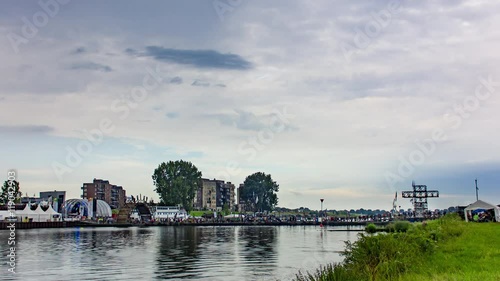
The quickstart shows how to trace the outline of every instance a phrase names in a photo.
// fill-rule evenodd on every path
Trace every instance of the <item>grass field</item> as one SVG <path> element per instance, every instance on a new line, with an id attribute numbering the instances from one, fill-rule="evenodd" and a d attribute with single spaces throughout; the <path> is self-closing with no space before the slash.
<path id="1" fill-rule="evenodd" d="M 411 273 L 403 275 L 399 280 L 405 281 L 422 280 L 449 281 L 453 280 L 468 281 L 496 281 L 500 280 L 500 223 L 466 223 L 464 231 L 460 236 L 438 244 L 436 252 L 424 259 L 424 262 L 418 267 L 419 273 Z"/>
<path id="2" fill-rule="evenodd" d="M 500 280 L 500 223 L 465 223 L 456 216 L 447 216 L 441 219 L 422 224 L 413 224 L 406 228 L 401 228 L 401 232 L 368 234 L 362 234 L 357 242 L 347 244 L 344 254 L 345 260 L 341 264 L 321 269 L 313 273 L 299 274 L 296 280 L 325 281 L 341 280 L 345 281 L 354 280 L 358 281 L 369 280 L 388 280 L 409 281 L 420 280 L 443 281 L 496 281 Z"/>
<path id="3" fill-rule="evenodd" d="M 206 213 L 213 214 L 213 212 L 207 211 L 192 211 L 191 210 L 190 215 L 196 217 L 201 217 L 202 215 Z"/>

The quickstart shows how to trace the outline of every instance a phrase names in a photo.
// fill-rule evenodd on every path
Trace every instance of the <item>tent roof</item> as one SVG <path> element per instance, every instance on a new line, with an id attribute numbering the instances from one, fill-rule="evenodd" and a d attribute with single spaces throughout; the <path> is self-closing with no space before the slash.
<path id="1" fill-rule="evenodd" d="M 16 214 L 20 214 L 24 215 L 31 214 L 37 214 L 32 210 L 31 209 L 29 205 L 31 204 L 27 203 L 24 209 L 20 211 L 17 211 Z"/>
<path id="2" fill-rule="evenodd" d="M 46 214 L 41 207 L 40 203 L 37 208 L 34 212 L 34 213 L 39 214 Z"/>
<path id="3" fill-rule="evenodd" d="M 481 200 L 479 200 L 469 205 L 465 210 L 469 210 L 484 209 L 493 209 L 498 208 L 497 206 L 483 201 Z"/>
<path id="4" fill-rule="evenodd" d="M 52 207 L 49 203 L 49 208 L 44 212 L 47 214 L 52 214 L 50 215 L 55 214 L 61 214 L 57 212 L 52 208 Z"/>

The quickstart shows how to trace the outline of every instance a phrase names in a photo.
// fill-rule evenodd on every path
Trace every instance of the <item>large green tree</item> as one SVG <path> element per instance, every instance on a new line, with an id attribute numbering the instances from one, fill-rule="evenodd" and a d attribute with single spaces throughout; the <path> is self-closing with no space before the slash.
<path id="1" fill-rule="evenodd" d="M 244 186 L 242 192 L 241 197 L 247 204 L 249 206 L 255 211 L 272 211 L 278 202 L 278 198 L 276 193 L 279 189 L 279 185 L 274 181 L 272 179 L 271 175 L 260 172 L 257 172 L 247 177 L 244 182 Z"/>
<path id="2" fill-rule="evenodd" d="M 14 203 L 19 203 L 20 201 L 21 194 L 19 186 L 19 182 L 14 180 L 11 184 L 9 180 L 5 181 L 1 189 L 0 196 L 0 204 L 7 204 L 9 200 L 9 190 L 11 193 L 11 195 L 14 199 Z M 13 189 L 10 189 L 11 185 Z"/>
<path id="3" fill-rule="evenodd" d="M 181 204 L 186 210 L 190 210 L 192 207 L 192 203 L 196 192 L 200 186 L 202 173 L 197 168 L 197 167 L 190 162 L 180 160 L 176 161 L 169 161 L 168 163 L 162 162 L 154 172 L 152 176 L 154 184 L 156 187 L 155 191 L 158 193 L 162 204 L 169 205 L 177 205 Z"/>

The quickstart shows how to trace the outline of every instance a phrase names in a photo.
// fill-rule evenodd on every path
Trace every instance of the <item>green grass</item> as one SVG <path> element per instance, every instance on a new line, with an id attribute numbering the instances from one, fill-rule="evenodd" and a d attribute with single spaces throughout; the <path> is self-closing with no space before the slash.
<path id="1" fill-rule="evenodd" d="M 340 264 L 322 268 L 313 273 L 298 274 L 296 280 L 300 281 L 365 280 L 396 280 L 400 281 L 427 280 L 437 281 L 466 280 L 496 281 L 500 280 L 500 223 L 465 223 L 456 216 L 446 216 L 444 218 L 426 223 L 407 224 L 403 223 L 394 228 L 395 232 L 371 234 L 361 234 L 358 240 L 354 243 L 346 242 L 346 249 L 343 253 L 344 261 Z"/>
<path id="2" fill-rule="evenodd" d="M 213 215 L 214 212 L 212 211 L 190 211 L 190 214 L 191 216 L 200 217 L 204 214 L 209 214 Z M 237 212 L 232 212 L 232 214 L 240 214 Z"/>
<path id="3" fill-rule="evenodd" d="M 469 281 L 477 280 L 486 281 L 496 281 L 500 280 L 500 223 L 469 223 L 465 225 L 463 233 L 459 236 L 439 244 L 434 254 L 427 257 L 418 269 L 418 273 L 411 273 L 403 276 L 398 280 L 405 281 L 421 280 L 444 281 L 458 280 Z"/>
<path id="4" fill-rule="evenodd" d="M 206 213 L 213 214 L 213 212 L 209 211 L 190 211 L 190 215 L 196 217 L 200 217 L 204 214 Z"/>

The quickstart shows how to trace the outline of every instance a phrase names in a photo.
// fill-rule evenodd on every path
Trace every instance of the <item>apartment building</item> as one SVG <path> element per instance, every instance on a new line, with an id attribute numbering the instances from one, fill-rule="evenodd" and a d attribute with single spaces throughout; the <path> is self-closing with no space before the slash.
<path id="1" fill-rule="evenodd" d="M 205 209 L 210 210 L 219 211 L 223 209 L 225 204 L 232 210 L 234 209 L 235 203 L 234 197 L 235 193 L 235 189 L 234 185 L 230 182 L 226 183 L 222 180 L 212 179 L 214 180 L 202 178 L 201 181 L 200 188 L 196 191 L 195 196 L 193 202 L 193 208 L 199 210 Z"/>
<path id="2" fill-rule="evenodd" d="M 102 200 L 109 204 L 113 208 L 121 208 L 125 204 L 126 200 L 126 191 L 122 188 L 124 187 L 110 184 L 108 180 L 97 179 L 95 177 L 92 183 L 84 183 L 82 187 L 82 198 L 85 199 L 95 198 L 99 200 Z"/>

